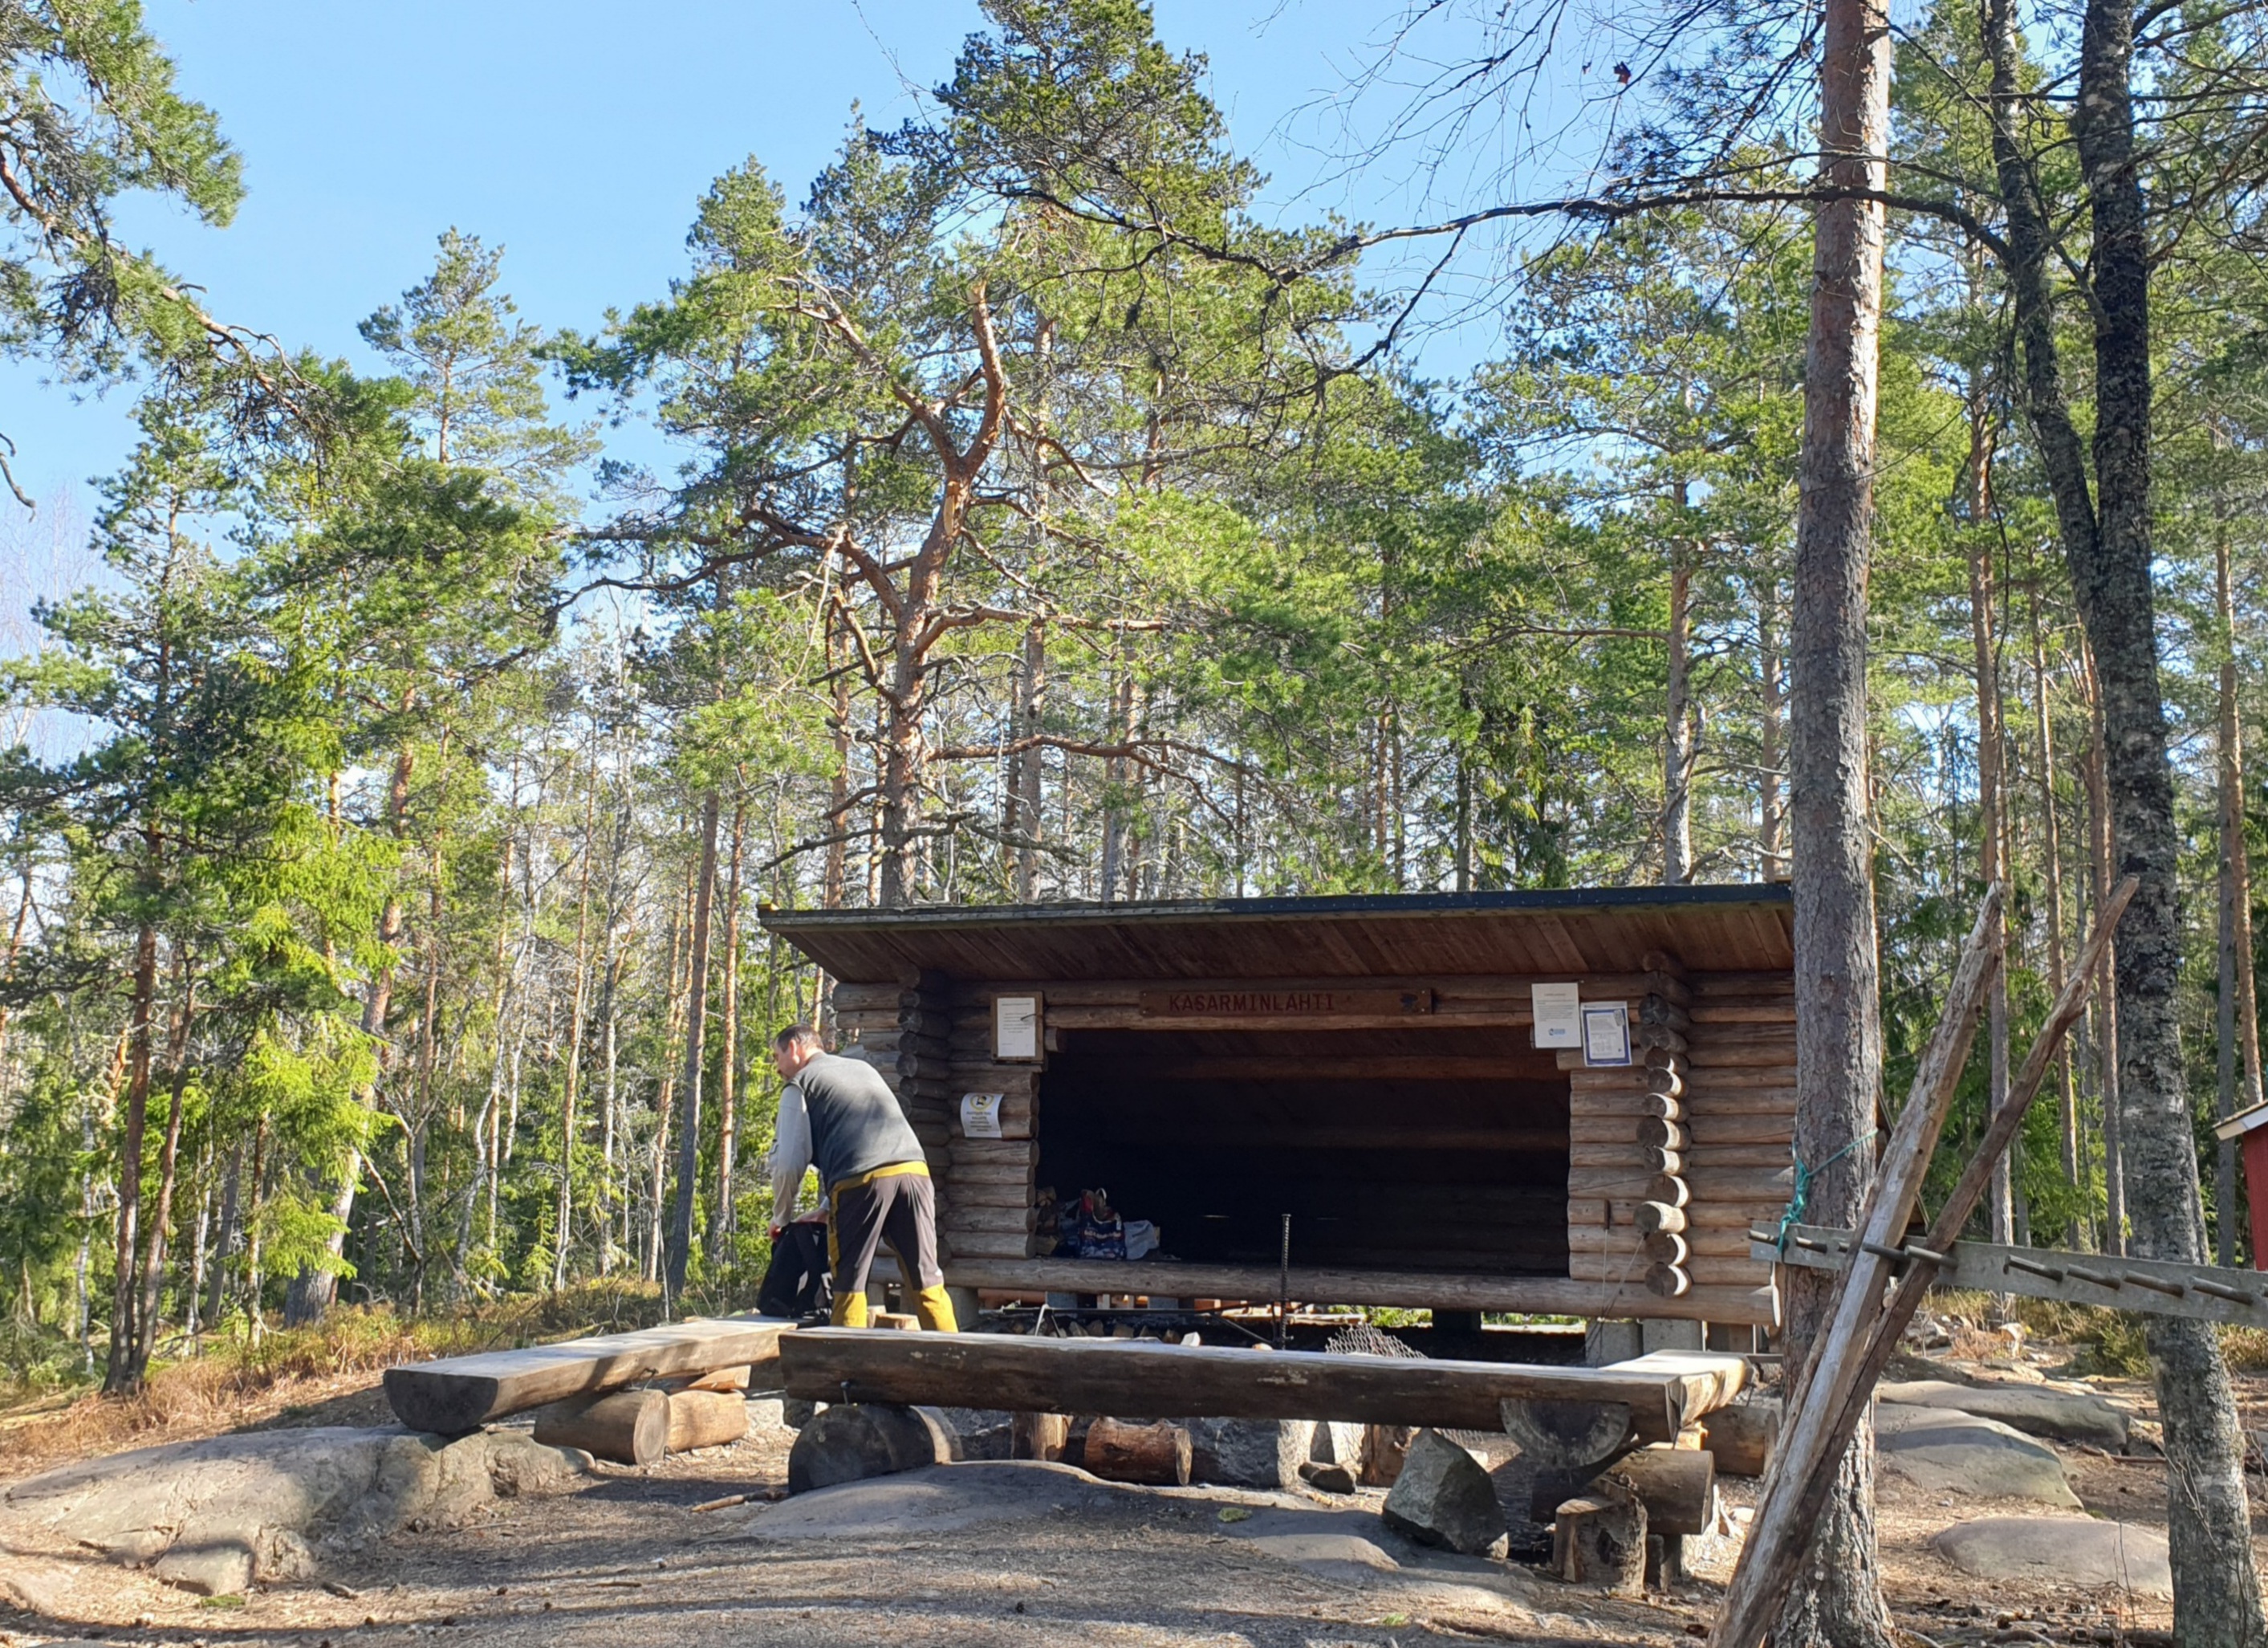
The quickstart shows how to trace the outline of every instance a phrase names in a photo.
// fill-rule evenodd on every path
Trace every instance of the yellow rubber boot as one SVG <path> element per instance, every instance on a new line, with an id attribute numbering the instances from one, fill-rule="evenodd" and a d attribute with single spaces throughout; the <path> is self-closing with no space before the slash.
<path id="1" fill-rule="evenodd" d="M 955 1313 L 946 1287 L 938 1286 L 919 1288 L 916 1301 L 916 1311 L 923 1330 L 945 1333 L 957 1333 L 959 1329 Z"/>

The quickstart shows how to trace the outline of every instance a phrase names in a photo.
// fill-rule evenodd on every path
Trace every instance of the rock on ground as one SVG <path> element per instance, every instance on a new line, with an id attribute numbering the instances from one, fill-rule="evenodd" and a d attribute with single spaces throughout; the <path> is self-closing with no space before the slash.
<path id="1" fill-rule="evenodd" d="M 1389 1493 L 1380 1515 L 1388 1526 L 1421 1543 L 1438 1546 L 1469 1556 L 1501 1555 L 1507 1543 L 1507 1526 L 1491 1478 L 1469 1452 L 1426 1429 L 1413 1441 L 1399 1477 Z"/>
<path id="2" fill-rule="evenodd" d="M 2028 1499 L 2072 1509 L 2080 1506 L 2052 1449 L 2003 1423 L 1958 1410 L 1881 1404 L 1876 1413 L 1878 1447 L 1883 1466 L 1928 1491 L 1977 1497 Z"/>
<path id="3" fill-rule="evenodd" d="M 555 1489 L 589 1470 L 588 1454 L 539 1445 L 518 1430 L 482 1432 L 453 1441 L 406 1430 L 326 1427 L 247 1433 L 144 1449 L 89 1460 L 26 1480 L 0 1494 L 0 1535 L 91 1548 L 122 1563 L 151 1569 L 162 1580 L 204 1595 L 238 1594 L 254 1581 L 303 1578 L 315 1571 L 317 1547 L 355 1549 L 405 1526 L 453 1526 L 493 1498 Z"/>
<path id="4" fill-rule="evenodd" d="M 1936 1550 L 1961 1571 L 1981 1578 L 2030 1581 L 2087 1586 L 2112 1585 L 2162 1600 L 2173 1595 L 2166 1535 L 2148 1527 L 2081 1519 L 2002 1516 L 1962 1523 L 1937 1533 L 1930 1542 Z"/>
<path id="5" fill-rule="evenodd" d="M 1192 1482 L 1260 1489 L 1297 1489 L 1301 1483 L 1298 1467 L 1310 1457 L 1313 1421 L 1198 1418 L 1183 1421 L 1192 1437 Z"/>
<path id="6" fill-rule="evenodd" d="M 1902 1406 L 1958 1410 L 1992 1419 L 2031 1436 L 2121 1452 L 2128 1444 L 2130 1415 L 2125 1410 L 2096 1394 L 2062 1391 L 2043 1386 L 2007 1385 L 1969 1386 L 1939 1379 L 1885 1383 L 1879 1387 L 1880 1400 Z"/>

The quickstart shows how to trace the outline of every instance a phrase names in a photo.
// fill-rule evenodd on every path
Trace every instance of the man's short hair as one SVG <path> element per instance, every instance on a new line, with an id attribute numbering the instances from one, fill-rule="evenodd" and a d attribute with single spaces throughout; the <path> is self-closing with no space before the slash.
<path id="1" fill-rule="evenodd" d="M 816 1050 L 823 1050 L 821 1040 L 815 1030 L 805 1024 L 796 1023 L 781 1029 L 774 1038 L 774 1046 L 783 1052 L 800 1045 Z"/>

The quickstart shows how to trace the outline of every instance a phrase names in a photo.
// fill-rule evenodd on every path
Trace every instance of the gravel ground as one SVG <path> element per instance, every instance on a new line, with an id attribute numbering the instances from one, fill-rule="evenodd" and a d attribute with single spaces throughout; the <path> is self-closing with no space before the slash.
<path id="1" fill-rule="evenodd" d="M 942 1489 L 902 1477 L 777 1504 L 792 1432 L 770 1430 L 736 1445 L 674 1457 L 646 1471 L 605 1467 L 578 1493 L 499 1503 L 469 1526 L 412 1533 L 334 1564 L 324 1584 L 291 1585 L 205 1602 L 79 1552 L 0 1555 L 0 1618 L 4 1648 L 60 1641 L 394 1648 L 453 1641 L 536 1648 L 662 1642 L 673 1648 L 740 1644 L 1142 1644 L 1310 1648 L 1456 1642 L 1688 1644 L 1705 1631 L 1738 1549 L 1739 1508 L 1753 1503 L 1753 1483 L 1725 1482 L 1733 1533 L 1688 1541 L 1693 1582 L 1675 1594 L 1633 1603 L 1561 1585 L 1532 1568 L 1425 1554 L 1388 1534 L 1374 1517 L 1378 1497 L 1120 1489 L 1059 1467 L 959 1466 L 928 1474 Z M 2118 1593 L 1977 1581 L 1955 1572 L 1927 1547 L 1929 1536 L 1955 1521 L 2039 1508 L 1926 1494 L 1885 1474 L 1880 1511 L 1885 1580 L 1900 1622 L 1920 1643 L 2149 1641 L 2169 1622 L 2166 1605 Z M 2161 1460 L 2065 1448 L 2062 1456 L 2089 1515 L 2163 1527 L 2166 1485 Z M 2247 1423 L 2268 1423 L 2268 1387 L 2246 1378 Z M 2146 1386 L 2102 1387 L 2154 1420 Z M 2037 1378 L 2035 1366 L 1954 1371 Z M 704 1512 L 695 1506 L 737 1494 L 749 1500 Z"/>

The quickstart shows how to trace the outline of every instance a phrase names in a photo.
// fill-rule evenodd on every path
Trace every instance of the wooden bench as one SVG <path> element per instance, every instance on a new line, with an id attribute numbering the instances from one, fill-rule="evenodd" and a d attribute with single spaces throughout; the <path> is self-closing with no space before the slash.
<path id="1" fill-rule="evenodd" d="M 789 1320 L 758 1317 L 732 1317 L 674 1323 L 647 1330 L 400 1365 L 386 1370 L 383 1389 L 397 1417 L 410 1429 L 449 1435 L 466 1433 L 496 1419 L 574 1397 L 597 1394 L 657 1378 L 696 1376 L 728 1368 L 776 1364 L 782 1336 L 795 1326 Z"/>

